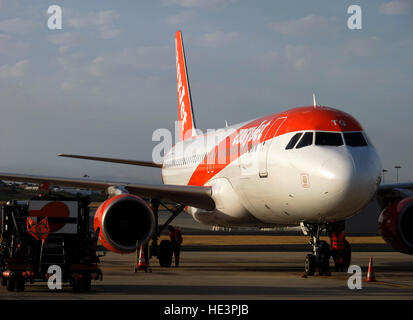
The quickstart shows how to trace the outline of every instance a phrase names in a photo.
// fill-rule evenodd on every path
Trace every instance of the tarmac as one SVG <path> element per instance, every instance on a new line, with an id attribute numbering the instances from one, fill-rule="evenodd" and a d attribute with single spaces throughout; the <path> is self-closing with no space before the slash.
<path id="1" fill-rule="evenodd" d="M 385 244 L 368 244 L 353 250 L 352 264 L 362 267 L 362 288 L 351 290 L 348 286 L 348 280 L 351 274 L 334 272 L 329 276 L 309 276 L 303 279 L 304 269 L 304 260 L 307 253 L 305 246 L 296 244 L 282 250 L 287 244 L 275 245 L 264 251 L 257 251 L 247 245 L 229 246 L 209 245 L 197 246 L 184 246 L 181 255 L 181 263 L 180 267 L 161 268 L 154 257 L 151 261 L 152 273 L 134 272 L 135 255 L 121 255 L 109 252 L 101 260 L 100 266 L 103 272 L 103 280 L 92 282 L 92 290 L 87 293 L 73 293 L 68 285 L 63 285 L 62 290 L 50 291 L 45 283 L 28 284 L 24 292 L 8 292 L 5 287 L 0 287 L 0 299 L 50 299 L 93 300 L 97 299 L 134 300 L 209 300 L 239 300 L 330 299 L 346 300 L 371 299 L 413 299 L 413 257 L 388 250 Z M 367 268 L 370 255 L 374 260 L 374 264 L 377 282 L 366 282 Z M 368 250 L 370 245 L 375 250 Z"/>

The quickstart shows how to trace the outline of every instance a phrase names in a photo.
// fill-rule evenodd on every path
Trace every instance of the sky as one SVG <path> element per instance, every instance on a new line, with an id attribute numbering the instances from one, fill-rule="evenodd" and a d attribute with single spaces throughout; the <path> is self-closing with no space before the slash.
<path id="1" fill-rule="evenodd" d="M 173 129 L 177 116 L 174 32 L 182 29 L 196 123 L 201 130 L 224 127 L 226 121 L 233 124 L 299 106 L 312 105 L 312 92 L 316 93 L 318 104 L 340 109 L 357 118 L 378 150 L 383 166 L 387 171 L 384 182 L 394 182 L 396 175 L 395 165 L 400 165 L 400 180 L 413 181 L 413 140 L 412 136 L 413 98 L 413 0 L 312 1 L 192 0 L 115 1 L 97 0 L 46 1 L 42 0 L 0 0 L 0 171 L 81 178 L 86 173 L 92 178 L 154 183 L 161 182 L 159 169 L 58 158 L 58 153 L 72 153 L 151 161 L 152 150 L 158 142 L 152 140 L 153 131 L 160 128 Z M 55 4 L 62 8 L 62 30 L 48 29 L 48 7 Z M 347 11 L 350 5 L 359 5 L 362 11 L 362 29 L 350 30 L 346 24 L 350 16 Z"/>

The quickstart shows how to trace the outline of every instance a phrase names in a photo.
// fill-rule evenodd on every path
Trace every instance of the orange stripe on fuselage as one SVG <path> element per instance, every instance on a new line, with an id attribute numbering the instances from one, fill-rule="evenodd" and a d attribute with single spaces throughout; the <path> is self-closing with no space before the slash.
<path id="1" fill-rule="evenodd" d="M 346 113 L 336 109 L 325 107 L 310 107 L 302 107 L 291 109 L 282 113 L 267 116 L 254 120 L 239 128 L 235 132 L 224 139 L 207 154 L 203 160 L 197 167 L 189 180 L 188 185 L 193 185 L 202 186 L 232 162 L 248 151 L 255 147 L 259 144 L 280 135 L 292 132 L 308 130 L 321 131 L 361 131 L 363 130 L 359 122 L 350 115 Z M 242 131 L 246 132 L 249 128 L 254 135 L 254 129 L 258 137 L 255 139 L 248 139 L 248 137 L 242 141 L 237 141 L 236 136 L 239 136 Z M 259 126 L 265 126 L 264 130 L 260 131 Z M 209 170 L 211 161 L 213 170 Z M 278 120 L 283 118 L 283 121 Z"/>

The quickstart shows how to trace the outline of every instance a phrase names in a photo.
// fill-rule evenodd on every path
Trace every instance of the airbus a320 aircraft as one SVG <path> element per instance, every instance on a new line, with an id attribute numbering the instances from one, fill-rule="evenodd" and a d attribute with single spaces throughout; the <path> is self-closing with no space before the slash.
<path id="1" fill-rule="evenodd" d="M 145 243 L 152 239 L 152 246 L 160 259 L 166 254 L 157 241 L 161 232 L 172 219 L 185 209 L 199 223 L 229 227 L 250 227 L 301 226 L 305 234 L 309 234 L 313 252 L 306 257 L 306 271 L 311 273 L 317 265 L 320 269 L 324 264 L 321 252 L 323 243 L 318 239 L 322 230 L 342 226 L 342 221 L 360 212 L 376 195 L 383 210 L 379 219 L 379 229 L 383 238 L 399 252 L 413 255 L 413 202 L 412 183 L 403 183 L 391 185 L 380 185 L 381 165 L 377 152 L 358 121 L 348 114 L 333 108 L 317 106 L 314 99 L 313 105 L 292 109 L 221 129 L 213 133 L 200 134 L 196 129 L 181 32 L 175 33 L 179 134 L 179 141 L 165 156 L 161 165 L 151 162 L 62 154 L 67 157 L 162 168 L 163 185 L 154 185 L 35 176 L 1 173 L 0 179 L 12 181 L 33 182 L 100 190 L 108 192 L 108 199 L 97 209 L 94 219 L 94 228 L 101 242 L 107 249 L 120 253 L 135 252 L 137 242 Z M 165 225 L 158 226 L 158 210 L 165 200 L 178 204 L 171 217 Z"/>

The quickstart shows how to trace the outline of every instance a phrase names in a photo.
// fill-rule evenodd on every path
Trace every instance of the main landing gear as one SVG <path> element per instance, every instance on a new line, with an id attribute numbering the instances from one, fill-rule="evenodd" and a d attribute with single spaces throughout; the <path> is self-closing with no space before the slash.
<path id="1" fill-rule="evenodd" d="M 312 248 L 312 253 L 306 255 L 305 266 L 305 271 L 307 275 L 314 275 L 317 268 L 319 275 L 326 275 L 330 273 L 330 258 L 333 254 L 328 243 L 325 241 L 319 239 L 320 235 L 325 231 L 330 231 L 333 229 L 337 230 L 337 224 L 319 224 L 301 223 L 301 227 L 304 234 L 310 236 L 310 244 Z M 347 270 L 350 264 L 351 260 L 351 246 L 345 239 L 344 244 L 343 260 L 341 268 L 343 271 Z"/>
<path id="2" fill-rule="evenodd" d="M 173 250 L 172 249 L 171 242 L 168 240 L 162 240 L 159 246 L 158 241 L 161 234 L 164 229 L 184 210 L 185 206 L 183 205 L 179 205 L 175 208 L 171 209 L 167 206 L 158 200 L 154 199 L 151 202 L 151 206 L 155 216 L 155 231 L 152 237 L 152 242 L 150 248 L 150 257 L 155 256 L 159 259 L 160 267 L 170 267 L 172 263 Z M 161 205 L 165 210 L 170 212 L 171 214 L 170 218 L 163 224 L 159 226 L 158 217 L 158 212 Z"/>

